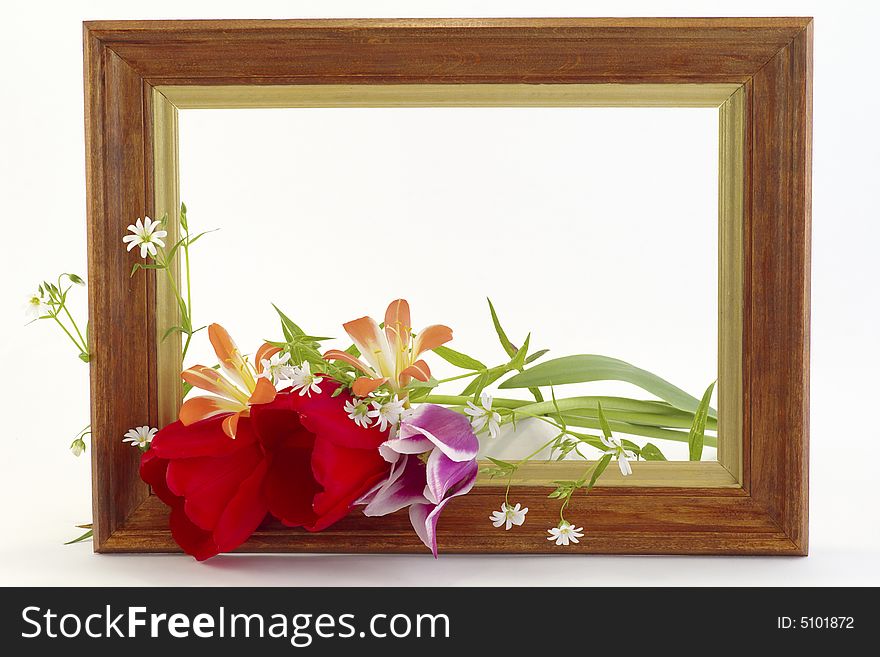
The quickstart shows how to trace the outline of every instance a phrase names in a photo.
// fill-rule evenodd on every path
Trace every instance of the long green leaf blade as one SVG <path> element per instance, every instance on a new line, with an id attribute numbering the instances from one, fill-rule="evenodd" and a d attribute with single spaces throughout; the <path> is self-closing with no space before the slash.
<path id="1" fill-rule="evenodd" d="M 609 419 L 608 423 L 612 430 L 617 433 L 685 443 L 689 442 L 689 435 L 687 431 L 634 424 Z M 598 419 L 569 413 L 564 413 L 564 421 L 571 427 L 577 427 L 589 429 L 602 429 Z M 713 447 L 717 446 L 717 439 L 713 436 L 704 436 L 705 445 Z"/>
<path id="2" fill-rule="evenodd" d="M 467 355 L 444 346 L 434 348 L 433 352 L 451 364 L 462 369 L 473 370 L 484 370 L 488 367 L 481 362 Z"/>
<path id="3" fill-rule="evenodd" d="M 601 403 L 597 404 L 597 412 L 599 424 L 602 431 L 606 439 L 612 438 L 612 432 L 602 408 Z"/>
<path id="4" fill-rule="evenodd" d="M 499 387 L 503 389 L 542 387 L 587 382 L 614 380 L 626 382 L 635 385 L 680 409 L 695 412 L 699 405 L 698 400 L 673 384 L 652 373 L 620 360 L 600 355 L 574 355 L 551 360 L 536 365 L 502 383 Z M 717 419 L 717 414 L 710 407 L 708 415 Z"/>
<path id="5" fill-rule="evenodd" d="M 689 448 L 689 457 L 691 461 L 697 461 L 701 460 L 703 447 L 705 442 L 705 432 L 710 400 L 716 383 L 712 382 L 706 390 L 700 402 L 695 414 L 694 421 L 688 436 Z"/>
<path id="6" fill-rule="evenodd" d="M 658 447 L 657 447 L 652 443 L 646 443 L 640 450 L 639 452 L 642 458 L 647 461 L 665 461 L 667 460 Z"/>
<path id="7" fill-rule="evenodd" d="M 556 406 L 552 402 L 534 403 L 522 407 L 521 411 L 537 415 L 544 415 L 554 413 L 557 407 L 563 412 L 569 412 L 598 419 L 597 407 L 600 403 L 607 418 L 649 426 L 689 429 L 693 423 L 694 414 L 661 402 L 638 400 L 620 397 L 600 396 L 581 396 L 557 400 Z M 713 430 L 717 429 L 717 420 L 707 417 L 707 428 Z"/>
<path id="8" fill-rule="evenodd" d="M 510 341 L 501 325 L 491 300 L 487 298 L 493 324 L 502 346 L 509 357 L 512 358 L 516 355 L 517 350 Z"/>
<path id="9" fill-rule="evenodd" d="M 593 470 L 590 480 L 587 486 L 588 491 L 592 490 L 601 474 L 605 471 L 611 460 L 613 455 L 611 454 L 605 454 L 599 461 Z"/>
<path id="10" fill-rule="evenodd" d="M 93 537 L 93 529 L 88 529 L 87 531 L 78 537 L 64 543 L 64 545 L 70 545 L 85 541 Z"/>

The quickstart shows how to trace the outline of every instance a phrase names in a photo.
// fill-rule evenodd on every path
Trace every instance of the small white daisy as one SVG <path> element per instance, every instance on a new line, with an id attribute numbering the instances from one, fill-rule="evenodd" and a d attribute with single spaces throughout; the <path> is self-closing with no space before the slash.
<path id="1" fill-rule="evenodd" d="M 133 234 L 123 236 L 123 242 L 128 243 L 127 251 L 130 251 L 139 245 L 141 258 L 146 258 L 148 254 L 154 258 L 157 254 L 157 245 L 164 248 L 166 243 L 161 239 L 167 236 L 167 231 L 163 230 L 156 230 L 161 226 L 161 221 L 152 221 L 150 218 L 145 216 L 143 221 L 138 217 L 136 223 L 128 226 L 127 230 Z"/>
<path id="2" fill-rule="evenodd" d="M 74 456 L 79 457 L 86 449 L 86 444 L 82 438 L 78 438 L 73 441 L 70 447 L 71 452 Z"/>
<path id="3" fill-rule="evenodd" d="M 33 293 L 27 297 L 27 299 L 24 305 L 24 311 L 27 319 L 32 320 L 38 319 L 50 313 L 51 309 L 44 301 L 42 294 L 38 293 Z"/>
<path id="4" fill-rule="evenodd" d="M 319 385 L 324 379 L 313 374 L 310 372 L 310 363 L 306 361 L 300 366 L 292 366 L 289 378 L 292 384 L 291 390 L 300 390 L 299 396 L 311 396 L 311 392 L 322 393 Z"/>
<path id="5" fill-rule="evenodd" d="M 513 525 L 520 526 L 524 523 L 525 517 L 528 512 L 528 507 L 521 507 L 520 502 L 513 506 L 503 502 L 500 511 L 494 511 L 489 519 L 496 528 L 504 525 L 505 530 L 509 530 Z"/>
<path id="6" fill-rule="evenodd" d="M 353 399 L 345 402 L 344 409 L 350 419 L 354 421 L 356 425 L 363 427 L 369 427 L 371 420 L 369 410 L 369 406 L 366 400 L 358 399 Z"/>
<path id="7" fill-rule="evenodd" d="M 500 428 L 500 424 L 501 418 L 499 413 L 492 411 L 493 397 L 484 391 L 481 397 L 481 407 L 479 407 L 472 402 L 468 401 L 468 407 L 464 409 L 465 413 L 471 416 L 471 425 L 476 433 L 488 425 L 489 434 L 492 439 L 497 438 Z"/>
<path id="8" fill-rule="evenodd" d="M 563 520 L 558 526 L 548 530 L 549 536 L 546 540 L 555 541 L 556 545 L 568 546 L 570 542 L 573 543 L 579 543 L 579 538 L 583 537 L 583 527 L 576 528 L 568 522 Z"/>
<path id="9" fill-rule="evenodd" d="M 393 428 L 397 426 L 405 410 L 404 406 L 405 402 L 398 399 L 398 395 L 394 395 L 393 397 L 384 403 L 378 400 L 372 402 L 372 409 L 368 414 L 370 418 L 376 418 L 376 423 L 383 432 L 387 430 L 389 426 Z"/>
<path id="10" fill-rule="evenodd" d="M 289 380 L 293 373 L 293 366 L 289 365 L 290 355 L 288 352 L 280 352 L 272 355 L 269 359 L 262 359 L 260 363 L 262 370 L 258 377 L 267 379 L 276 386 L 281 382 Z"/>
<path id="11" fill-rule="evenodd" d="M 158 431 L 157 429 L 146 425 L 144 426 L 136 427 L 129 430 L 124 434 L 124 443 L 129 443 L 134 446 L 144 449 L 151 443 Z"/>
<path id="12" fill-rule="evenodd" d="M 601 435 L 600 438 L 603 444 L 608 448 L 604 453 L 610 454 L 617 459 L 618 465 L 623 476 L 627 476 L 632 474 L 632 469 L 628 459 L 636 458 L 633 453 L 625 449 L 620 440 L 612 436 L 608 437 Z"/>

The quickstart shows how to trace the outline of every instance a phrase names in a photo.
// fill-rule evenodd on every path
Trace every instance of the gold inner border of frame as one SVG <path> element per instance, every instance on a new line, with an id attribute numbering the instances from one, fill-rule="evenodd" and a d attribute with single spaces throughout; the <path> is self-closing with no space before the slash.
<path id="1" fill-rule="evenodd" d="M 176 240 L 179 203 L 178 128 L 177 113 L 179 109 L 334 107 L 717 107 L 719 111 L 719 265 L 718 461 L 711 462 L 633 462 L 633 475 L 624 480 L 617 467 L 609 467 L 596 484 L 601 486 L 710 488 L 717 487 L 740 487 L 743 479 L 742 359 L 744 129 L 745 93 L 739 84 L 562 84 L 556 85 L 466 84 L 462 85 L 394 85 L 156 86 L 152 94 L 155 216 L 169 216 L 169 240 Z M 176 419 L 180 399 L 181 341 L 161 338 L 166 327 L 178 324 L 178 309 L 165 277 L 156 277 L 158 421 L 161 427 Z M 523 465 L 512 484 L 550 486 L 550 480 L 580 478 L 584 466 L 575 462 L 539 462 Z M 477 485 L 499 485 L 481 475 Z M 175 262 L 175 276 L 180 268 Z"/>

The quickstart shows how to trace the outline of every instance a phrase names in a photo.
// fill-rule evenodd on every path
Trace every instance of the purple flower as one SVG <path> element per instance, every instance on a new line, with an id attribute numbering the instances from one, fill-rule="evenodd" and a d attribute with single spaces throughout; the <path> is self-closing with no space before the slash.
<path id="1" fill-rule="evenodd" d="M 402 421 L 397 437 L 382 444 L 379 451 L 393 465 L 388 479 L 358 501 L 367 505 L 363 513 L 368 516 L 380 516 L 392 513 L 408 506 L 410 519 L 416 532 L 425 545 L 437 556 L 436 529 L 439 515 L 452 498 L 466 494 L 474 485 L 478 470 L 476 459 L 479 444 L 468 420 L 454 411 L 436 405 L 424 405 Z"/>

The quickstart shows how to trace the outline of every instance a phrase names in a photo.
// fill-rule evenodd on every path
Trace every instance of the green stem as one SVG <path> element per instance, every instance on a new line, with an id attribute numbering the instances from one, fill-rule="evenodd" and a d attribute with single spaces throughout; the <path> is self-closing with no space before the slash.
<path id="1" fill-rule="evenodd" d="M 186 278 L 186 286 L 187 296 L 186 305 L 190 331 L 193 329 L 192 322 L 192 310 L 191 275 L 189 249 L 189 230 L 185 228 L 186 238 L 184 245 L 184 254 Z M 192 333 L 190 332 L 182 350 L 181 361 L 185 359 L 192 337 Z"/>
<path id="2" fill-rule="evenodd" d="M 184 343 L 181 354 L 181 364 L 185 360 L 187 352 L 191 342 L 193 333 L 189 333 Z"/>
<path id="3" fill-rule="evenodd" d="M 438 385 L 462 379 L 479 375 L 485 372 L 487 370 L 475 370 L 477 371 L 472 371 L 459 375 L 447 378 L 437 381 Z"/>
<path id="4" fill-rule="evenodd" d="M 472 400 L 472 396 L 444 395 L 429 395 L 420 401 L 427 403 L 431 403 L 449 406 L 465 406 L 467 402 Z M 512 409 L 535 403 L 529 401 L 521 400 L 498 398 L 493 398 L 493 407 Z"/>
<path id="5" fill-rule="evenodd" d="M 76 322 L 72 315 L 67 308 L 65 303 L 62 303 L 61 307 L 69 319 L 75 331 L 81 342 L 85 346 L 82 350 L 82 352 L 88 354 L 89 352 L 89 347 L 87 344 L 87 342 L 80 331 Z"/>
<path id="6" fill-rule="evenodd" d="M 192 336 L 192 327 L 190 309 L 180 293 L 177 283 L 170 268 L 169 269 L 163 250 L 162 268 L 166 273 L 167 277 L 177 301 L 179 309 L 182 315 L 190 329 L 190 332 L 187 332 L 187 339 L 181 353 L 181 362 L 185 358 Z M 187 285 L 189 289 L 188 276 L 187 278 Z M 190 296 L 190 291 L 188 288 L 187 292 Z M 187 270 L 188 268 L 188 257 L 187 259 Z"/>
<path id="7" fill-rule="evenodd" d="M 88 351 L 82 347 L 70 332 L 57 317 L 57 314 L 52 313 L 52 317 L 74 344 L 81 353 L 85 353 Z"/>
<path id="8" fill-rule="evenodd" d="M 570 490 L 563 503 L 560 508 L 560 520 L 561 522 L 565 521 L 564 512 L 568 505 L 575 491 L 579 489 L 586 481 L 588 476 L 600 465 L 598 461 L 589 466 L 584 473 L 583 477 L 575 483 L 579 484 Z"/>

